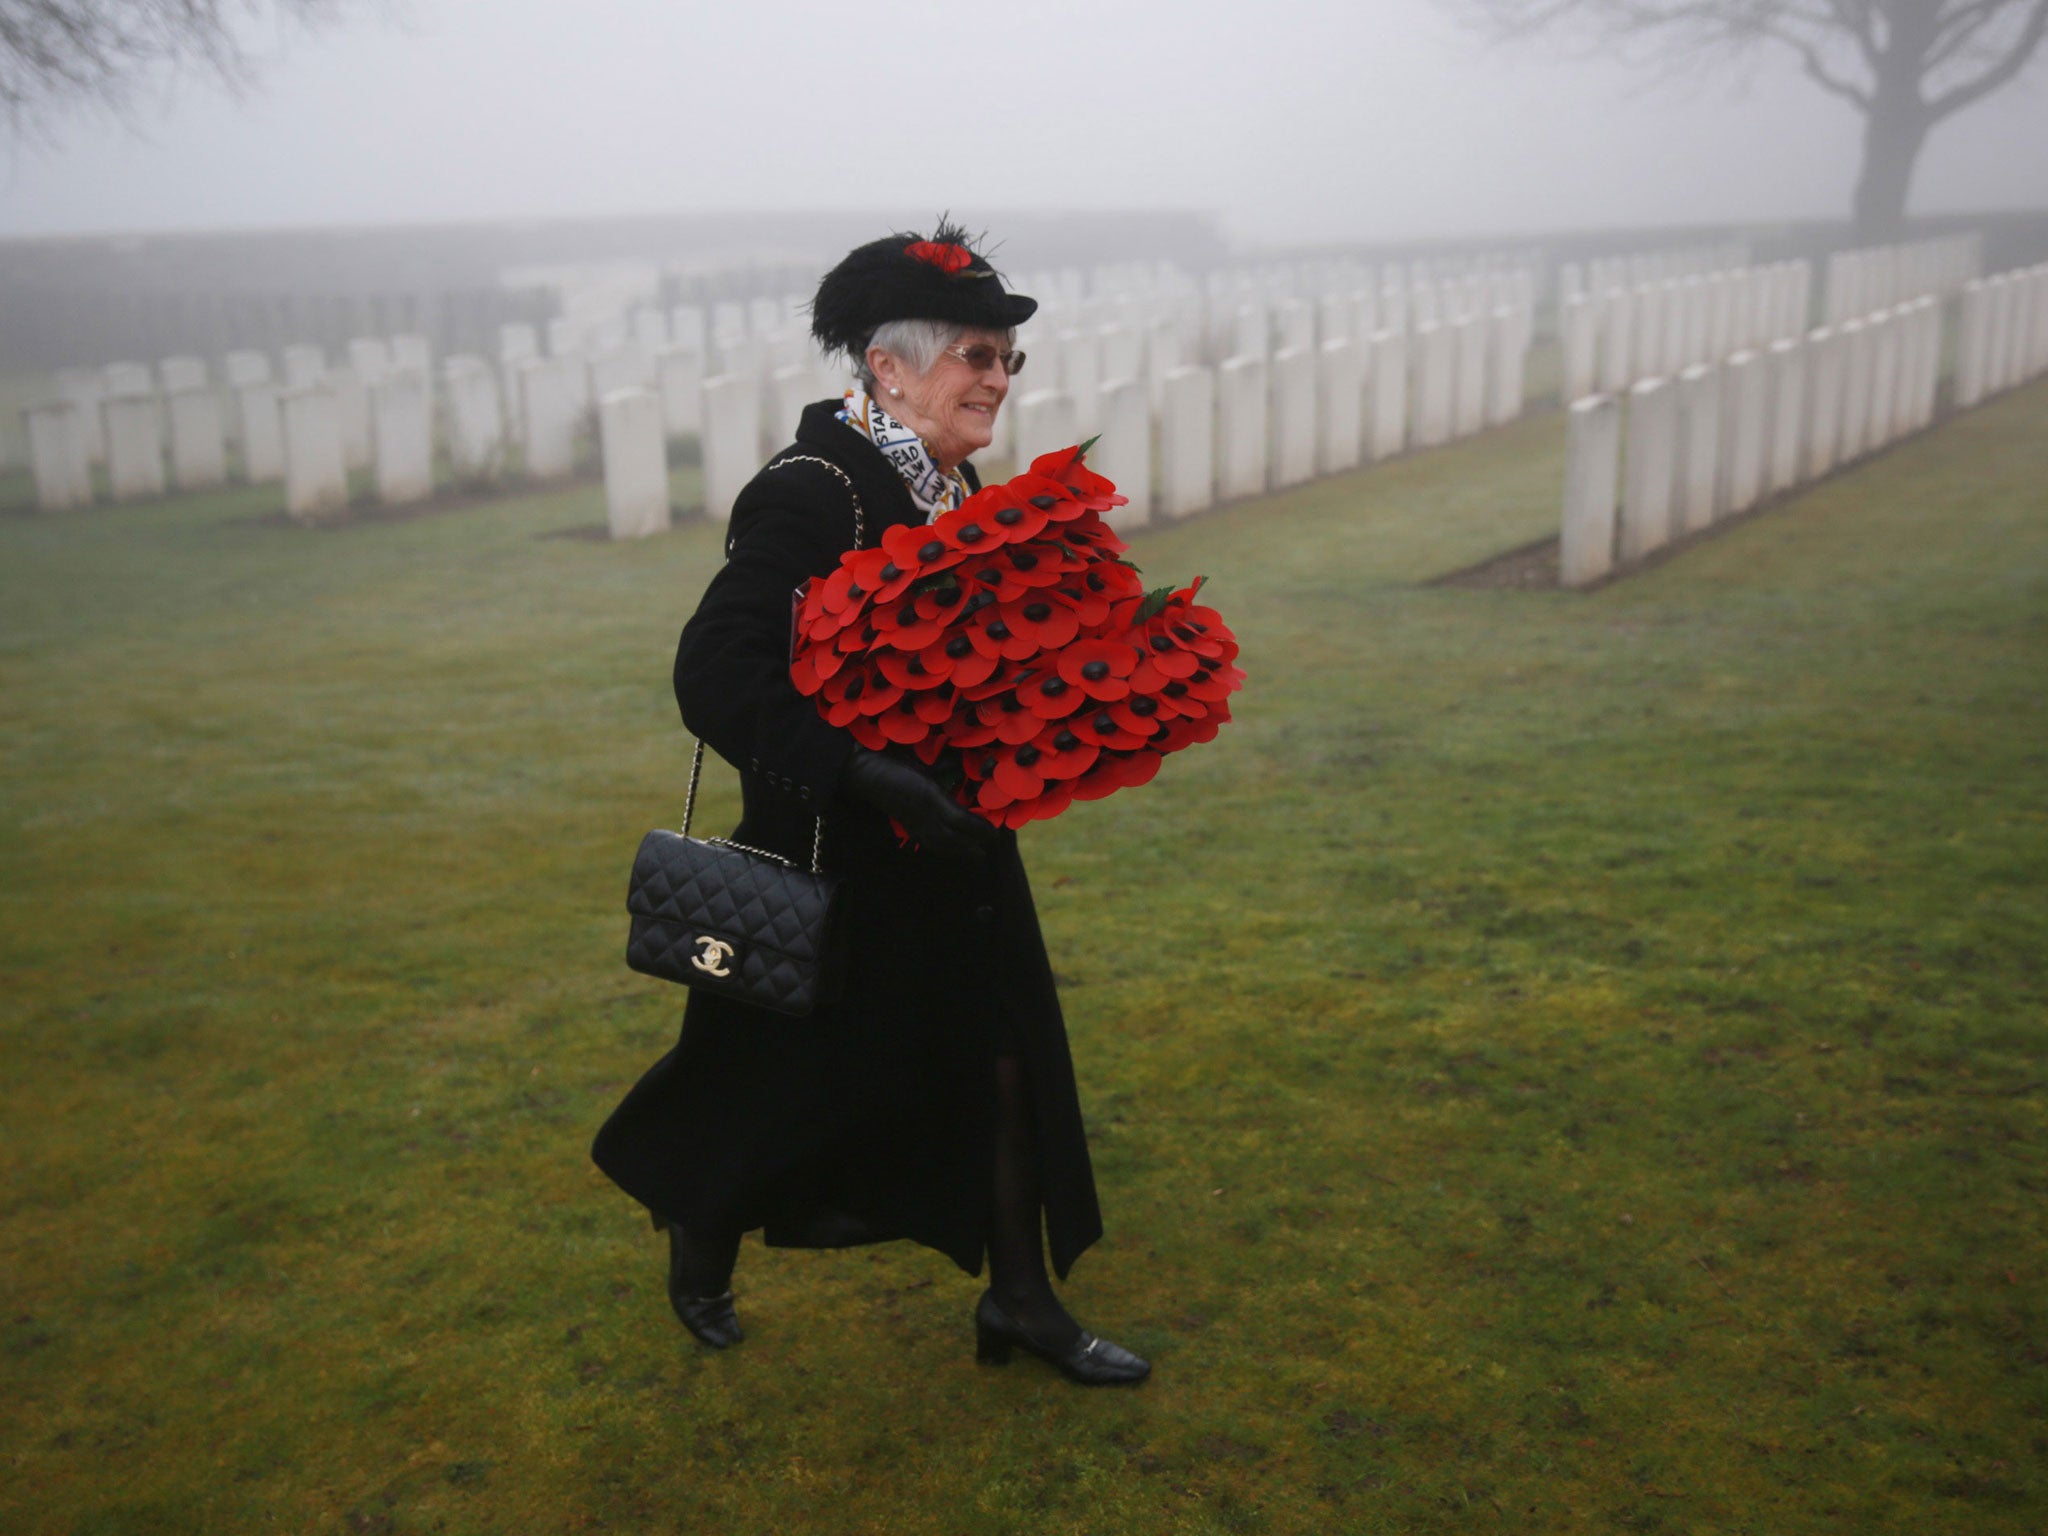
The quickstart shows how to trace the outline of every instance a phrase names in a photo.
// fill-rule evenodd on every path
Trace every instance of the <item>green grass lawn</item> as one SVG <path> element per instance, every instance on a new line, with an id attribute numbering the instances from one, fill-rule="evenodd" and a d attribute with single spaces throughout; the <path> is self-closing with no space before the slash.
<path id="1" fill-rule="evenodd" d="M 679 815 L 686 752 L 667 688 L 674 634 L 719 557 L 719 530 L 702 523 L 629 547 L 547 535 L 602 522 L 594 486 L 316 532 L 277 524 L 273 489 L 0 522 L 0 1036 L 5 1046 L 0 1528 L 10 1532 L 1141 1532 L 2038 1533 L 2048 1521 L 2048 1125 L 2048 385 L 1964 416 L 1648 572 L 1589 595 L 1430 587 L 1427 580 L 1555 529 L 1563 430 L 1556 415 L 1137 539 L 1152 581 L 1204 574 L 1245 644 L 1238 723 L 1145 786 L 1025 834 L 1066 1006 L 1109 1232 L 1067 1288 L 1081 1319 L 1155 1360 L 1137 1393 L 1082 1393 L 1034 1362 L 973 1364 L 970 1280 L 922 1249 L 743 1252 L 741 1349 L 702 1352 L 666 1311 L 660 1239 L 587 1161 L 588 1138 L 627 1084 L 672 1042 L 683 995 L 623 969 L 625 867 L 642 831 Z M 736 790 L 720 772 L 705 825 L 730 824 Z"/>

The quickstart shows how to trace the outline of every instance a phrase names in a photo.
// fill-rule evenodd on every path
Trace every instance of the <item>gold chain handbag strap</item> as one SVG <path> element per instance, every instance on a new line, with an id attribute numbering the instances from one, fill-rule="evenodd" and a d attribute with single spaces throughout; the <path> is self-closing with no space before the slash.
<path id="1" fill-rule="evenodd" d="M 794 463 L 811 463 L 824 467 L 840 479 L 852 499 L 855 529 L 854 550 L 862 549 L 865 535 L 864 509 L 851 477 L 837 464 L 816 455 L 792 454 L 773 461 L 767 466 L 770 470 Z M 694 741 L 693 756 L 681 828 L 682 835 L 688 836 L 697 794 L 704 750 L 704 742 L 699 738 Z M 770 851 L 736 843 L 724 838 L 712 838 L 707 841 L 772 859 L 789 867 L 794 867 L 791 861 Z M 815 819 L 811 872 L 817 875 L 820 871 L 822 848 L 823 818 L 821 812 Z"/>

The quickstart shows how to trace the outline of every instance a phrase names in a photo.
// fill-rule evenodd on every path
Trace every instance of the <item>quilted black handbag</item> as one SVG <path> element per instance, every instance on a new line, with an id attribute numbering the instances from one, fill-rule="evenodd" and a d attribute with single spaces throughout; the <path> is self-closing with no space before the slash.
<path id="1" fill-rule="evenodd" d="M 775 1012 L 800 1017 L 811 1013 L 827 989 L 837 964 L 832 908 L 838 881 L 820 871 L 824 818 L 817 818 L 809 871 L 771 852 L 719 839 L 688 836 L 705 749 L 701 740 L 695 744 L 681 830 L 655 829 L 643 837 L 632 867 L 627 901 L 630 923 L 626 960 L 630 969 Z M 854 490 L 846 473 L 825 459 L 793 454 L 770 467 L 801 461 L 823 465 Z M 853 493 L 856 550 L 864 539 L 864 517 L 858 494 Z"/>

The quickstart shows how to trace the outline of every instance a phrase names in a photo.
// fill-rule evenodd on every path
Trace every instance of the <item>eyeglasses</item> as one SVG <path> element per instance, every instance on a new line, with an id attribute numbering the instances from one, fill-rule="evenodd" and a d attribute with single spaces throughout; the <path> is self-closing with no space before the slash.
<path id="1" fill-rule="evenodd" d="M 960 345 L 944 349 L 944 354 L 957 357 L 976 373 L 983 373 L 999 362 L 1006 376 L 1014 376 L 1022 371 L 1027 354 L 1020 350 L 999 351 L 992 344 Z"/>

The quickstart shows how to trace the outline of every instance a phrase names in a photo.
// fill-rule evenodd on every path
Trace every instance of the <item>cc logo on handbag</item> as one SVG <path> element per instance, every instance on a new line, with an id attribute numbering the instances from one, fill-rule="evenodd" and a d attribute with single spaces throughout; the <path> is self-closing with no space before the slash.
<path id="1" fill-rule="evenodd" d="M 734 953 L 734 946 L 709 935 L 703 935 L 696 940 L 701 952 L 691 958 L 691 965 L 710 976 L 722 978 L 730 976 L 731 971 L 725 963 Z"/>

